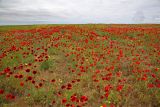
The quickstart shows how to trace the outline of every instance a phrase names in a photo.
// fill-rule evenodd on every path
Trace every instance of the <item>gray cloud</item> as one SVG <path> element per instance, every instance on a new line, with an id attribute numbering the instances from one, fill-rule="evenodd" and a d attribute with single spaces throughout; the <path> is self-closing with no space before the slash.
<path id="1" fill-rule="evenodd" d="M 22 24 L 53 23 L 160 23 L 160 0 L 138 0 L 140 1 L 134 0 L 72 0 L 68 1 L 64 0 L 0 0 L 0 24 Z"/>

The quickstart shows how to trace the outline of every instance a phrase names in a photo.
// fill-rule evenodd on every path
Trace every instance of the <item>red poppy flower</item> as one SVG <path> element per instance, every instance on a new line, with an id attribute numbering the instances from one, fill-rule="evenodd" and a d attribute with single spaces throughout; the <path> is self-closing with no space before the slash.
<path id="1" fill-rule="evenodd" d="M 52 79 L 51 82 L 54 83 L 55 81 L 55 79 Z"/>
<path id="2" fill-rule="evenodd" d="M 32 84 L 35 84 L 35 82 L 36 81 L 32 80 Z"/>
<path id="3" fill-rule="evenodd" d="M 61 89 L 65 89 L 66 87 L 67 86 L 63 85 L 62 84 Z"/>
<path id="4" fill-rule="evenodd" d="M 121 91 L 123 89 L 123 85 L 118 85 L 117 87 L 117 91 Z"/>
<path id="5" fill-rule="evenodd" d="M 8 67 L 4 69 L 5 74 L 6 73 L 10 72 L 11 69 Z"/>
<path id="6" fill-rule="evenodd" d="M 158 88 L 160 88 L 160 83 L 155 86 Z"/>
<path id="7" fill-rule="evenodd" d="M 35 74 L 38 72 L 36 71 L 31 72 L 34 74 Z"/>
<path id="8" fill-rule="evenodd" d="M 85 43 L 88 43 L 88 39 L 87 40 L 86 38 Z"/>
<path id="9" fill-rule="evenodd" d="M 156 78 L 156 74 L 151 74 L 153 78 Z"/>
<path id="10" fill-rule="evenodd" d="M 52 105 L 56 103 L 54 99 L 52 102 Z"/>
<path id="11" fill-rule="evenodd" d="M 24 71 L 29 72 L 30 72 L 30 69 L 27 69 Z"/>
<path id="12" fill-rule="evenodd" d="M 20 86 L 24 86 L 24 83 L 22 82 L 20 82 Z"/>
<path id="13" fill-rule="evenodd" d="M 39 83 L 39 87 L 42 87 L 43 84 L 41 83 Z"/>
<path id="14" fill-rule="evenodd" d="M 76 95 L 72 95 L 70 99 L 73 103 L 74 102 L 77 100 L 77 96 Z"/>
<path id="15" fill-rule="evenodd" d="M 107 107 L 106 104 L 103 104 L 102 107 Z"/>
<path id="16" fill-rule="evenodd" d="M 106 85 L 105 87 L 105 91 L 107 92 L 113 87 L 110 85 Z"/>
<path id="17" fill-rule="evenodd" d="M 17 78 L 20 76 L 16 75 L 13 77 Z"/>
<path id="18" fill-rule="evenodd" d="M 85 96 L 81 96 L 80 100 L 81 102 L 85 102 L 89 99 Z"/>
<path id="19" fill-rule="evenodd" d="M 147 87 L 149 88 L 153 88 L 154 86 L 154 84 L 148 84 Z"/>
<path id="20" fill-rule="evenodd" d="M 106 99 L 108 99 L 109 93 L 110 92 L 106 92 L 105 95 Z"/>
<path id="21" fill-rule="evenodd" d="M 23 75 L 19 75 L 19 78 L 23 78 Z"/>
<path id="22" fill-rule="evenodd" d="M 31 94 L 26 95 L 29 97 L 30 95 Z"/>
<path id="23" fill-rule="evenodd" d="M 6 95 L 6 99 L 8 100 L 12 100 L 15 99 L 15 96 L 9 93 L 9 94 Z"/>
<path id="24" fill-rule="evenodd" d="M 32 78 L 33 77 L 29 76 L 28 75 L 27 80 L 32 80 Z"/>
<path id="25" fill-rule="evenodd" d="M 4 92 L 4 90 L 2 89 L 0 89 L 0 94 L 3 94 Z"/>
<path id="26" fill-rule="evenodd" d="M 122 72 L 118 72 L 116 73 L 117 77 L 120 77 L 122 74 Z"/>
<path id="27" fill-rule="evenodd" d="M 66 104 L 66 107 L 69 107 L 70 105 L 71 104 Z"/>
<path id="28" fill-rule="evenodd" d="M 66 103 L 67 101 L 67 99 L 65 98 L 62 99 L 62 104 Z"/>
<path id="29" fill-rule="evenodd" d="M 72 85 L 69 83 L 67 86 L 68 91 L 70 89 L 72 89 Z"/>

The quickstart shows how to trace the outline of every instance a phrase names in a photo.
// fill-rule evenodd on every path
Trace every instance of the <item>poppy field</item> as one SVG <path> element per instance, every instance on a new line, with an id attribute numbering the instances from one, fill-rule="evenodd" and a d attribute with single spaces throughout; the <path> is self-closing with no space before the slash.
<path id="1" fill-rule="evenodd" d="M 25 26 L 13 26 L 15 27 L 0 26 L 0 106 L 5 107 L 160 107 L 160 25 L 113 25 L 89 24 L 87 25 L 47 25 Z"/>

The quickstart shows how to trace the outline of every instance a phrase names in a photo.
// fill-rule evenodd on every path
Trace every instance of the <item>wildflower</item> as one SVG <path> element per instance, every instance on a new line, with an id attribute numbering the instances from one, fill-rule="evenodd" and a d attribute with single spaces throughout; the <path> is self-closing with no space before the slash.
<path id="1" fill-rule="evenodd" d="M 123 85 L 118 85 L 117 87 L 117 91 L 121 91 L 123 89 Z"/>
<path id="2" fill-rule="evenodd" d="M 62 83 L 62 81 L 63 80 L 59 79 L 59 82 Z"/>
<path id="3" fill-rule="evenodd" d="M 51 82 L 54 83 L 55 81 L 55 79 L 52 79 Z"/>
<path id="4" fill-rule="evenodd" d="M 35 84 L 35 82 L 36 81 L 32 80 L 32 84 Z"/>
<path id="5" fill-rule="evenodd" d="M 88 39 L 86 39 L 85 41 L 86 45 L 88 43 Z"/>
<path id="6" fill-rule="evenodd" d="M 65 89 L 66 87 L 67 86 L 63 85 L 62 84 L 61 89 Z"/>
<path id="7" fill-rule="evenodd" d="M 153 88 L 154 86 L 154 84 L 148 84 L 147 87 L 149 88 Z"/>
<path id="8" fill-rule="evenodd" d="M 76 95 L 72 95 L 70 99 L 73 103 L 74 102 L 77 100 L 77 96 Z"/>
<path id="9" fill-rule="evenodd" d="M 24 71 L 29 72 L 30 72 L 30 69 L 27 69 Z"/>
<path id="10" fill-rule="evenodd" d="M 158 88 L 160 88 L 160 83 L 155 86 Z"/>
<path id="11" fill-rule="evenodd" d="M 3 94 L 4 92 L 4 90 L 2 89 L 0 89 L 0 94 Z"/>
<path id="12" fill-rule="evenodd" d="M 81 102 L 85 102 L 89 99 L 85 96 L 81 96 L 80 100 Z"/>
<path id="13" fill-rule="evenodd" d="M 39 87 L 42 87 L 43 84 L 41 83 L 39 83 Z"/>
<path id="14" fill-rule="evenodd" d="M 107 92 L 113 87 L 110 85 L 106 85 L 105 90 Z"/>
<path id="15" fill-rule="evenodd" d="M 67 88 L 69 91 L 72 87 L 73 86 L 69 83 L 67 86 Z"/>
<path id="16" fill-rule="evenodd" d="M 53 100 L 52 103 L 52 105 L 55 104 L 55 100 Z"/>
<path id="17" fill-rule="evenodd" d="M 36 71 L 31 72 L 34 74 L 35 74 L 38 72 Z"/>
<path id="18" fill-rule="evenodd" d="M 8 100 L 12 100 L 15 99 L 15 96 L 9 93 L 9 94 L 6 95 L 6 99 Z"/>
<path id="19" fill-rule="evenodd" d="M 65 98 L 62 99 L 62 104 L 66 103 L 67 101 L 67 99 Z"/>
<path id="20" fill-rule="evenodd" d="M 19 75 L 19 78 L 23 78 L 23 75 Z"/>
<path id="21" fill-rule="evenodd" d="M 24 83 L 22 82 L 20 82 L 20 86 L 24 86 Z"/>
<path id="22" fill-rule="evenodd" d="M 28 75 L 27 80 L 32 80 L 32 78 L 33 77 L 29 76 Z"/>
<path id="23" fill-rule="evenodd" d="M 107 107 L 106 104 L 101 105 L 103 106 L 99 106 L 102 107 Z"/>
<path id="24" fill-rule="evenodd" d="M 116 73 L 117 77 L 121 77 L 122 73 L 123 72 L 118 72 Z"/>

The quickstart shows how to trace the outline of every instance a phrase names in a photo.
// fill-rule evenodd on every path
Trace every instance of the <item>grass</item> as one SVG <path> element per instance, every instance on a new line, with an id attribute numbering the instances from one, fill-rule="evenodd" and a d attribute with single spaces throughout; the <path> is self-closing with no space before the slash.
<path id="1" fill-rule="evenodd" d="M 47 107 L 51 106 L 58 107 L 66 107 L 70 106 L 81 107 L 99 107 L 103 105 L 103 107 L 107 106 L 124 107 L 156 107 L 160 106 L 159 97 L 160 99 L 159 81 L 160 69 L 159 42 L 157 42 L 160 38 L 158 34 L 160 25 L 119 25 L 89 24 L 87 25 L 47 25 L 1 26 L 0 29 L 0 41 L 1 45 L 0 50 L 0 104 L 4 107 L 18 107 L 22 106 L 26 107 L 30 106 L 35 107 Z"/>

